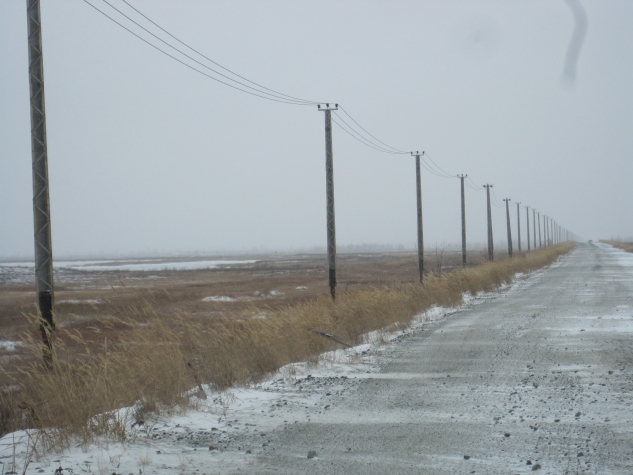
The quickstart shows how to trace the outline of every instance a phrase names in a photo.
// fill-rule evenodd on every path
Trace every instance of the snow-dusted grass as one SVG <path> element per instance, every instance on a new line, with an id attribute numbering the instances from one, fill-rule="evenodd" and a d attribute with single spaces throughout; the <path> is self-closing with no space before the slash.
<path id="1" fill-rule="evenodd" d="M 335 302 L 325 297 L 284 309 L 268 312 L 265 318 L 229 318 L 206 321 L 194 320 L 183 314 L 166 321 L 156 317 L 151 301 L 145 300 L 130 308 L 126 317 L 104 321 L 95 331 L 105 331 L 112 327 L 126 328 L 125 337 L 112 344 L 104 337 L 102 344 L 84 341 L 79 333 L 62 328 L 54 333 L 55 363 L 52 371 L 43 371 L 38 361 L 41 350 L 39 342 L 25 338 L 24 344 L 37 357 L 10 376 L 19 389 L 0 395 L 0 431 L 33 428 L 43 429 L 37 434 L 44 446 L 67 446 L 78 439 L 83 445 L 102 437 L 125 442 L 130 436 L 127 412 L 123 418 L 120 407 L 134 408 L 134 417 L 141 419 L 152 413 L 163 414 L 187 406 L 191 389 L 204 387 L 219 390 L 260 381 L 279 371 L 297 371 L 299 365 L 310 365 L 329 359 L 336 365 L 346 354 L 341 352 L 341 344 L 318 333 L 328 333 L 350 346 L 369 344 L 416 324 L 417 318 L 434 307 L 454 308 L 464 303 L 464 296 L 491 291 L 511 282 L 517 273 L 526 273 L 550 264 L 574 246 L 562 244 L 515 258 L 426 277 L 424 285 L 414 284 L 368 289 L 356 289 L 340 292 Z M 82 351 L 69 350 L 63 341 L 74 341 Z"/>
<path id="2" fill-rule="evenodd" d="M 601 240 L 600 243 L 605 243 L 619 249 L 621 249 L 627 252 L 633 253 L 633 242 L 624 242 L 608 240 Z"/>
<path id="3" fill-rule="evenodd" d="M 61 468 L 63 473 L 125 473 L 140 470 L 144 473 L 167 470 L 179 472 L 197 469 L 205 473 L 222 470 L 223 462 L 231 459 L 232 455 L 221 450 L 232 441 L 243 440 L 250 435 L 262 435 L 297 421 L 303 422 L 321 410 L 326 410 L 331 402 L 329 391 L 342 393 L 345 389 L 345 381 L 387 377 L 376 372 L 384 350 L 389 350 L 391 343 L 404 335 L 420 331 L 428 323 L 494 298 L 495 294 L 480 292 L 476 297 L 464 293 L 462 306 L 455 308 L 433 307 L 414 317 L 408 327 L 395 331 L 376 330 L 361 336 L 361 343 L 351 348 L 336 349 L 321 354 L 317 361 L 289 363 L 259 382 L 220 391 L 207 385 L 203 386 L 204 399 L 198 399 L 198 390 L 188 391 L 189 401 L 185 412 L 174 411 L 161 415 L 153 414 L 139 422 L 139 418 L 144 415 L 140 404 L 114 411 L 122 426 L 128 427 L 126 441 L 120 442 L 97 436 L 92 442 L 55 449 L 49 452 L 35 449 L 34 444 L 43 442 L 42 431 L 32 430 L 17 431 L 0 439 L 0 459 L 4 460 L 4 470 L 27 474 L 48 473 Z M 400 378 L 411 376 L 393 373 L 388 376 Z M 239 449 L 245 452 L 253 447 L 248 445 Z M 508 291 L 510 287 L 504 284 L 501 288 Z M 329 385 L 323 386 L 322 381 L 330 381 Z M 518 280 L 512 286 L 521 285 Z M 517 280 L 524 276 L 518 273 Z"/>

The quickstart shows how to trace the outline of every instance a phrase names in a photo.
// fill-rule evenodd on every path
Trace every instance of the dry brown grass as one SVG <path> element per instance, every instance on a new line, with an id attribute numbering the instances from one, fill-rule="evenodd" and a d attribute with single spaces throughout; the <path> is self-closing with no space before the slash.
<path id="1" fill-rule="evenodd" d="M 599 241 L 613 246 L 614 247 L 621 249 L 627 252 L 633 252 L 633 242 L 623 242 L 608 240 L 603 240 Z"/>
<path id="2" fill-rule="evenodd" d="M 401 284 L 377 287 L 353 287 L 341 290 L 335 302 L 324 296 L 267 312 L 266 318 L 256 318 L 262 309 L 244 309 L 239 316 L 202 319 L 179 313 L 168 320 L 159 317 L 156 310 L 162 301 L 147 298 L 121 310 L 120 316 L 102 320 L 92 329 L 93 337 L 88 339 L 76 329 L 62 328 L 54 332 L 55 363 L 52 371 L 44 371 L 40 364 L 41 344 L 28 333 L 23 339 L 32 356 L 5 374 L 16 389 L 0 394 L 0 432 L 26 427 L 46 429 L 49 444 L 66 445 L 73 436 L 87 442 L 99 435 L 124 440 L 127 432 L 125 422 L 117 408 L 135 406 L 137 411 L 168 411 L 186 403 L 188 390 L 200 383 L 220 388 L 257 381 L 286 364 L 299 361 L 316 361 L 321 353 L 335 348 L 337 344 L 310 331 L 316 329 L 333 333 L 351 344 L 360 342 L 363 334 L 383 328 L 394 329 L 407 326 L 415 316 L 434 305 L 453 306 L 461 304 L 463 292 L 489 291 L 511 281 L 517 272 L 529 272 L 547 265 L 574 247 L 570 242 L 505 260 L 428 276 L 423 284 Z M 114 328 L 119 336 L 114 342 L 107 338 Z"/>

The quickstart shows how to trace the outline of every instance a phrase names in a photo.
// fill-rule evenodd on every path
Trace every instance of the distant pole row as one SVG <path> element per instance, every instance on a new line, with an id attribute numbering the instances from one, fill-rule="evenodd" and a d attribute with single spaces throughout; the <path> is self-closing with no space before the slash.
<path id="1" fill-rule="evenodd" d="M 336 299 L 336 251 L 333 166 L 331 111 L 338 110 L 338 103 L 332 106 L 327 102 L 325 105 L 318 104 L 318 110 L 325 112 L 326 171 L 327 242 L 329 285 L 332 299 Z M 537 243 L 537 212 L 533 207 L 533 249 L 549 246 L 568 239 L 569 234 L 549 217 L 543 215 L 543 239 L 541 235 L 541 216 L 538 212 L 538 247 Z M 415 158 L 416 172 L 416 196 L 418 261 L 419 281 L 424 282 L 424 251 L 423 228 L 421 175 L 421 157 L 425 153 L 417 151 L 409 154 Z M 485 184 L 487 207 L 488 260 L 494 261 L 494 247 L 492 221 L 491 192 L 493 184 Z M 468 175 L 456 175 L 460 178 L 461 198 L 462 266 L 467 266 L 466 243 L 465 194 L 465 179 Z M 510 198 L 505 198 L 506 208 L 507 238 L 509 257 L 514 257 L 510 213 Z M 517 233 L 518 251 L 521 255 L 521 245 L 520 202 L 516 202 L 517 210 Z M 525 206 L 526 212 L 527 251 L 531 252 L 529 206 Z"/>

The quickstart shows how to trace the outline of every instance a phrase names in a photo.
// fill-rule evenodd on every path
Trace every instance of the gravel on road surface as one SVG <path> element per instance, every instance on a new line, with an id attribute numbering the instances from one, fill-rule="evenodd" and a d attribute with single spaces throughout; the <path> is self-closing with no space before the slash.
<path id="1" fill-rule="evenodd" d="M 246 456 L 253 460 L 239 467 L 239 473 L 282 474 L 470 474 L 522 474 L 537 471 L 544 474 L 610 473 L 633 474 L 633 413 L 631 409 L 633 381 L 633 256 L 601 244 L 583 244 L 546 271 L 535 274 L 499 297 L 431 324 L 403 338 L 380 358 L 380 370 L 361 380 L 323 412 L 312 414 L 310 420 L 291 424 L 267 434 L 265 449 Z"/>

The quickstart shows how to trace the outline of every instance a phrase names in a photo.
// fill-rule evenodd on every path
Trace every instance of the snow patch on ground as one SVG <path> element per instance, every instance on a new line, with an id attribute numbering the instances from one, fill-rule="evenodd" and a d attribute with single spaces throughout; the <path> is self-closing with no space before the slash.
<path id="1" fill-rule="evenodd" d="M 143 260 L 134 260 L 131 262 L 112 260 L 90 261 L 58 261 L 54 262 L 54 268 L 58 269 L 63 268 L 86 271 L 142 271 L 165 270 L 196 270 L 216 268 L 221 266 L 254 264 L 257 260 L 204 260 L 182 261 L 172 261 L 161 259 L 147 259 Z M 6 262 L 0 263 L 0 267 L 11 268 L 34 268 L 34 262 Z"/>
<path id="2" fill-rule="evenodd" d="M 18 341 L 0 340 L 0 349 L 1 349 L 5 351 L 15 351 L 22 343 Z"/>
<path id="3" fill-rule="evenodd" d="M 202 299 L 202 301 L 208 302 L 212 301 L 213 302 L 232 302 L 237 300 L 238 299 L 227 296 L 210 296 Z"/>

